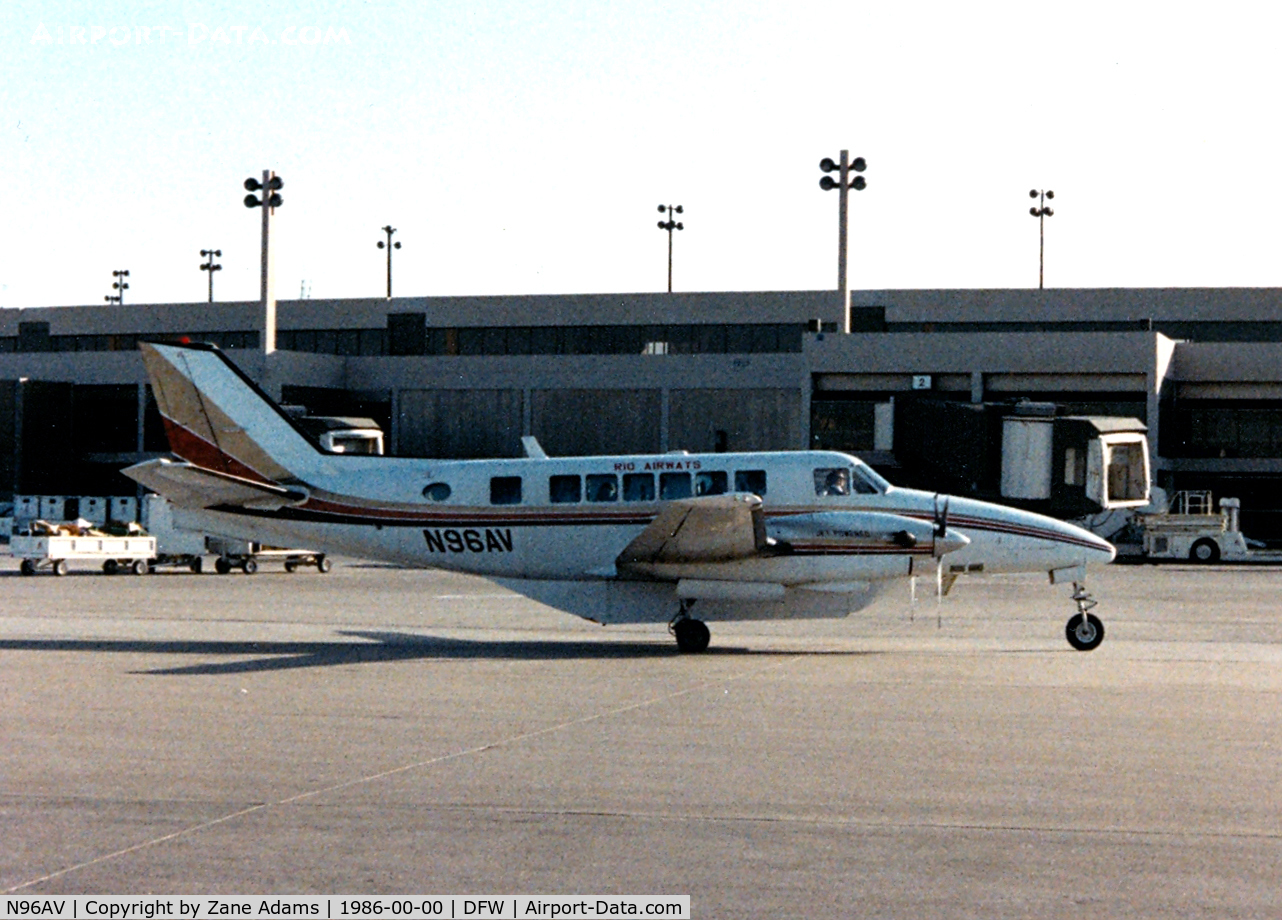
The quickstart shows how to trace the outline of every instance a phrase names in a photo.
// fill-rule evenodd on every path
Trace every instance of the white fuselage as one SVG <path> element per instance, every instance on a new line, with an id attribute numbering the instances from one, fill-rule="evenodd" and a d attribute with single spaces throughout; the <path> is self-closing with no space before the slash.
<path id="1" fill-rule="evenodd" d="M 978 501 L 889 486 L 859 459 L 837 452 L 795 452 L 645 455 L 458 461 L 324 455 L 307 474 L 312 490 L 305 501 L 279 509 L 184 512 L 187 525 L 226 535 L 291 544 L 421 567 L 434 567 L 507 580 L 604 581 L 617 579 L 616 558 L 655 517 L 662 501 L 723 492 L 750 492 L 761 495 L 767 535 L 796 549 L 784 554 L 655 570 L 671 598 L 671 583 L 681 578 L 805 587 L 815 592 L 852 593 L 889 579 L 936 572 L 930 548 L 870 547 L 852 523 L 851 513 L 877 512 L 932 526 L 946 506 L 947 528 L 970 542 L 942 557 L 946 573 L 1050 572 L 1113 559 L 1113 547 L 1082 529 L 1044 516 Z"/>
<path id="2" fill-rule="evenodd" d="M 547 458 L 533 438 L 525 438 L 525 459 L 450 461 L 365 456 L 326 450 L 214 346 L 144 343 L 140 347 L 175 460 L 149 459 L 122 472 L 174 502 L 176 524 L 213 534 L 482 575 L 564 611 L 602 622 L 671 622 L 680 648 L 700 651 L 709 641 L 702 619 L 841 617 L 865 606 L 897 578 L 934 574 L 941 595 L 958 573 L 1049 572 L 1052 582 L 1072 582 L 1080 616 L 1068 626 L 1069 642 L 1092 649 L 1104 634 L 1084 618 L 1091 602 L 1081 586 L 1088 563 L 1112 561 L 1113 547 L 1084 530 L 1043 516 L 981 502 L 892 487 L 854 456 L 832 451 L 638 455 Z"/>

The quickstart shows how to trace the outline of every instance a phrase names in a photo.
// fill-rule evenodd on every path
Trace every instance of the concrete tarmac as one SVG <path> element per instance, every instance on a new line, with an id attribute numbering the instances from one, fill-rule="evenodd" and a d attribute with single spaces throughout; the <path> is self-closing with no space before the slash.
<path id="1" fill-rule="evenodd" d="M 662 627 L 600 627 L 537 606 L 480 580 L 339 559 L 328 576 L 265 564 L 259 574 L 104 576 L 83 565 L 66 577 L 21 577 L 7 556 L 0 565 L 0 885 L 3 893 L 162 894 L 691 894 L 694 917 L 1282 917 L 1282 618 L 1279 568 L 1111 567 L 1090 575 L 1108 637 L 1096 652 L 1074 653 L 1063 639 L 1069 589 L 1032 576 L 961 580 L 937 616 L 932 596 L 910 611 L 906 591 L 847 621 L 715 624 L 708 654 L 681 656 Z"/>

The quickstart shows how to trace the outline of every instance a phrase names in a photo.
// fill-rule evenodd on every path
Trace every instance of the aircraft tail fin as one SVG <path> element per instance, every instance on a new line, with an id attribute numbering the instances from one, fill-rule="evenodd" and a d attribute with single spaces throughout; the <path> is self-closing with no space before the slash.
<path id="1" fill-rule="evenodd" d="M 318 446 L 246 375 L 230 361 L 222 351 L 211 345 L 168 345 L 144 343 L 140 346 L 172 452 L 183 460 L 212 471 L 245 480 L 270 483 L 305 481 L 322 454 Z"/>

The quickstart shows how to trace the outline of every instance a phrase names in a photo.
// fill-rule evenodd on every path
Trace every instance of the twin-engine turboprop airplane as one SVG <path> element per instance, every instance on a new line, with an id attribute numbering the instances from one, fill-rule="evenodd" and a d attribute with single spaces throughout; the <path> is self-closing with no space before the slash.
<path id="1" fill-rule="evenodd" d="M 858 458 L 832 451 L 548 457 L 531 437 L 523 459 L 449 461 L 345 454 L 323 450 L 214 346 L 145 344 L 141 347 L 175 460 L 160 459 L 134 465 L 123 472 L 173 501 L 185 526 L 211 533 L 481 575 L 543 603 L 600 623 L 667 622 L 681 651 L 700 652 L 710 643 L 706 620 L 843 617 L 866 606 L 897 580 L 933 574 L 940 597 L 960 573 L 1047 572 L 1052 583 L 1072 583 L 1078 611 L 1067 623 L 1067 639 L 1077 650 L 1095 649 L 1105 634 L 1084 586 L 1086 564 L 1112 561 L 1114 547 L 1087 531 L 1054 519 L 989 503 L 893 487 Z"/>

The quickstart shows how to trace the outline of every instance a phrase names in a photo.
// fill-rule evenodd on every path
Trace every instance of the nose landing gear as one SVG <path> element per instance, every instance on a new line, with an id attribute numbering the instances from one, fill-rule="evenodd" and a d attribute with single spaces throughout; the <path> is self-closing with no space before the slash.
<path id="1" fill-rule="evenodd" d="M 669 631 L 675 637 L 679 651 L 686 653 L 699 653 L 706 650 L 710 641 L 710 631 L 704 622 L 690 617 L 689 611 L 694 604 L 694 600 L 684 599 L 680 601 L 679 611 L 669 624 Z"/>
<path id="2" fill-rule="evenodd" d="M 1072 600 L 1076 602 L 1079 612 L 1068 619 L 1066 626 L 1066 638 L 1071 647 L 1079 651 L 1090 651 L 1099 646 L 1104 638 L 1104 627 L 1099 618 L 1089 612 L 1098 603 L 1082 584 L 1074 582 Z"/>

